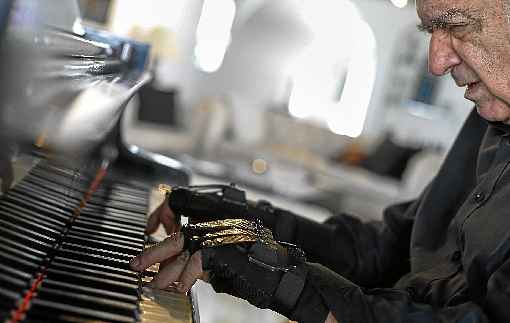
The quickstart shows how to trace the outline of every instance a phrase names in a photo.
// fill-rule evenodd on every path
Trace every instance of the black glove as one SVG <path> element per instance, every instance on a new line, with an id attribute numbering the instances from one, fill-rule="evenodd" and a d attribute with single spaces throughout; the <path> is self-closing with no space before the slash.
<path id="1" fill-rule="evenodd" d="M 183 232 L 185 236 L 185 247 L 192 253 L 201 248 L 203 270 L 209 272 L 210 283 L 217 292 L 227 293 L 243 299 L 260 308 L 269 308 L 294 320 L 302 322 L 324 322 L 329 312 L 319 295 L 311 284 L 307 282 L 308 266 L 303 252 L 295 246 L 274 241 L 271 231 L 254 222 L 241 219 L 228 219 L 223 220 L 193 224 L 184 227 Z"/>
<path id="2" fill-rule="evenodd" d="M 226 219 L 245 219 L 253 221 L 260 220 L 266 228 L 270 228 L 279 241 L 293 242 L 296 223 L 296 216 L 288 211 L 274 207 L 268 201 L 251 201 L 246 198 L 246 192 L 233 185 L 210 185 L 179 187 L 175 187 L 167 190 L 169 195 L 168 202 L 170 209 L 174 212 L 177 217 L 183 216 L 188 217 L 190 223 L 196 223 Z"/>

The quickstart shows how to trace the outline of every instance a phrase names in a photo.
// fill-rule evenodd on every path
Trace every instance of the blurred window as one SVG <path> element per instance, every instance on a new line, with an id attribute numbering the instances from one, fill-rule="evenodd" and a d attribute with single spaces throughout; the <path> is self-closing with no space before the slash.
<path id="1" fill-rule="evenodd" d="M 363 129 L 372 93 L 376 75 L 376 42 L 372 29 L 362 17 L 357 8 L 350 0 L 325 0 L 323 5 L 319 6 L 312 0 L 303 0 L 300 7 L 303 18 L 314 33 L 315 38 L 301 56 L 296 60 L 292 75 L 292 88 L 289 100 L 289 111 L 293 116 L 310 120 L 327 125 L 331 131 L 338 134 L 356 137 L 360 135 Z"/>

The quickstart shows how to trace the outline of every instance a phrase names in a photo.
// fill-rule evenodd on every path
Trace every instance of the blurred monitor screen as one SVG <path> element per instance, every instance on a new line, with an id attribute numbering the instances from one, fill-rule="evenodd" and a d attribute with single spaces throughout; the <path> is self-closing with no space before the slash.
<path id="1" fill-rule="evenodd" d="M 11 9 L 11 1 L 0 1 L 0 35 L 2 35 L 4 31 L 8 21 L 10 9 Z"/>
<path id="2" fill-rule="evenodd" d="M 179 126 L 177 119 L 177 113 L 176 100 L 178 92 L 175 90 L 161 90 L 154 87 L 150 83 L 141 89 L 139 93 L 140 105 L 138 112 L 138 119 L 139 121 L 163 125 L 175 126 Z"/>
<path id="3" fill-rule="evenodd" d="M 101 24 L 107 24 L 108 16 L 111 4 L 111 0 L 79 0 L 79 6 L 81 13 L 82 18 L 86 20 Z"/>
<path id="4" fill-rule="evenodd" d="M 422 65 L 417 81 L 417 84 L 412 100 L 430 105 L 434 103 L 438 86 L 438 78 L 432 75 L 428 70 L 427 63 Z"/>

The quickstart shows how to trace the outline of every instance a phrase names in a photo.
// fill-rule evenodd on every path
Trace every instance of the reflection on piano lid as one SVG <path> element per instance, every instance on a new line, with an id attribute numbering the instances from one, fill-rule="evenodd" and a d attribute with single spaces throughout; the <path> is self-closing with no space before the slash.
<path id="1" fill-rule="evenodd" d="M 122 140 L 120 121 L 127 102 L 150 78 L 144 69 L 149 49 L 146 45 L 88 29 L 82 36 L 32 23 L 28 24 L 8 24 L 8 30 L 1 41 L 0 64 L 0 162 L 6 154 L 34 155 L 34 161 L 17 183 L 0 198 L 0 312 L 0 322 L 154 322 L 147 318 L 173 317 L 174 322 L 193 322 L 197 316 L 190 296 L 163 291 L 144 296 L 142 287 L 144 276 L 130 270 L 128 261 L 143 250 L 147 239 L 144 235 L 149 191 L 157 182 L 183 186 L 189 183 L 189 170 L 177 161 L 139 149 L 128 148 Z M 171 304 L 170 308 L 160 307 L 162 303 Z M 56 11 L 60 2 L 52 2 Z"/>
<path id="2" fill-rule="evenodd" d="M 6 141 L 24 151 L 32 149 L 34 143 L 39 147 L 38 152 L 66 160 L 74 159 L 76 164 L 96 157 L 109 159 L 117 155 L 117 164 L 122 164 L 121 171 L 154 182 L 169 182 L 183 184 L 189 182 L 189 170 L 177 161 L 139 149 L 135 154 L 125 145 L 122 139 L 120 119 L 128 102 L 144 83 L 150 81 L 150 75 L 145 70 L 149 49 L 148 45 L 112 35 L 103 31 L 85 30 L 85 35 L 76 35 L 66 31 L 49 28 L 32 22 L 42 20 L 33 18 L 27 23 L 8 24 L 6 36 L 2 44 L 3 49 L 0 55 L 0 78 L 2 86 L 0 90 L 0 128 Z M 31 16 L 37 15 L 37 6 L 33 6 Z M 103 152 L 117 150 L 108 156 L 102 156 Z M 55 3 L 55 10 L 59 9 Z"/>

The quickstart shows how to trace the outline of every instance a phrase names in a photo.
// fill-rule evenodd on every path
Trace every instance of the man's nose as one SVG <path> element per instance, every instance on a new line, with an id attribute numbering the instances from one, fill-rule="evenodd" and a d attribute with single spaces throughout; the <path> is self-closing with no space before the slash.
<path id="1" fill-rule="evenodd" d="M 452 45 L 451 37 L 446 31 L 442 30 L 438 30 L 433 32 L 430 40 L 429 51 L 429 71 L 433 74 L 437 76 L 441 76 L 446 74 L 450 72 L 451 68 L 461 63 L 461 59 L 455 51 Z"/>

